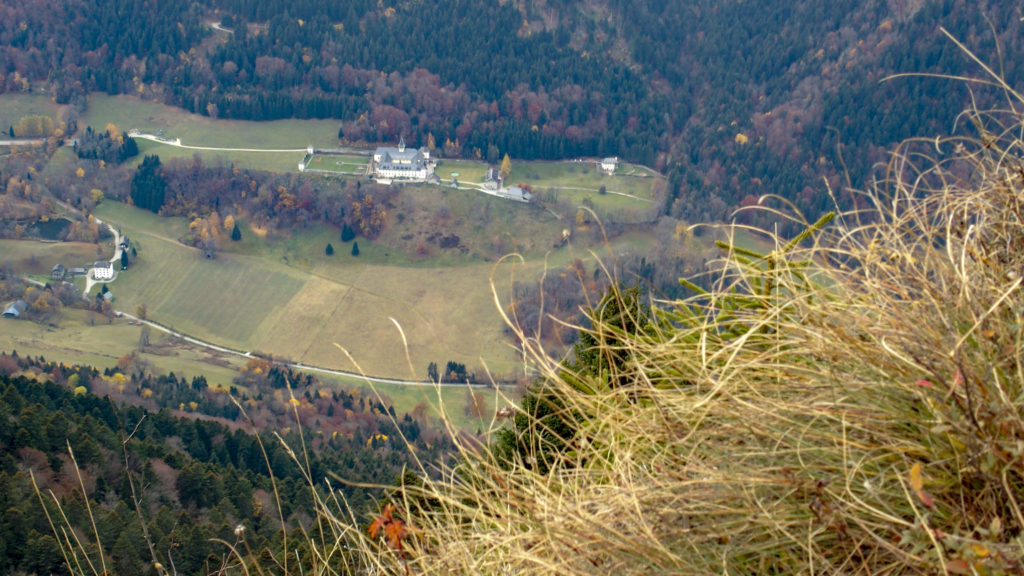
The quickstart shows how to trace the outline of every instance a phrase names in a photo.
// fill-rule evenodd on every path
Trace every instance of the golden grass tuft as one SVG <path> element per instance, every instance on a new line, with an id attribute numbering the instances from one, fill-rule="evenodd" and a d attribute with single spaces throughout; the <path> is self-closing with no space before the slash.
<path id="1" fill-rule="evenodd" d="M 1024 571 L 1024 353 L 1024 140 L 1019 113 L 972 111 L 960 119 L 976 135 L 905 144 L 894 155 L 883 179 L 862 198 L 864 208 L 813 224 L 795 241 L 771 237 L 777 249 L 762 255 L 731 248 L 723 258 L 714 289 L 684 301 L 655 302 L 656 322 L 644 333 L 624 334 L 598 322 L 591 330 L 625 362 L 604 378 L 571 373 L 525 338 L 525 350 L 548 391 L 571 412 L 586 415 L 574 440 L 546 474 L 535 472 L 529 456 L 504 464 L 487 449 L 461 439 L 458 461 L 435 480 L 399 491 L 395 504 L 409 530 L 400 551 L 368 541 L 364 549 L 389 572 L 399 574 L 767 574 L 832 573 L 1009 574 Z"/>

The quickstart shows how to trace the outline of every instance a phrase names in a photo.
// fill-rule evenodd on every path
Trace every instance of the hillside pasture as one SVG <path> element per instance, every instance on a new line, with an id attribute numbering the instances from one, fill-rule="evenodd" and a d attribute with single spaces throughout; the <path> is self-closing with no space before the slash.
<path id="1" fill-rule="evenodd" d="M 564 225 L 552 214 L 537 204 L 529 204 L 498 198 L 481 192 L 433 186 L 410 186 L 396 201 L 395 212 L 403 214 L 403 218 L 390 223 L 376 243 L 394 247 L 390 261 L 395 262 L 394 252 L 401 252 L 405 261 L 401 265 L 418 267 L 457 266 L 488 264 L 509 253 L 518 252 L 539 259 L 548 251 L 560 245 L 560 232 Z M 441 242 L 443 237 L 458 237 L 457 246 L 443 248 Z"/>
<path id="2" fill-rule="evenodd" d="M 448 185 L 454 175 L 460 183 L 466 182 L 471 183 L 483 183 L 488 165 L 479 161 L 462 160 L 454 159 L 440 159 L 434 173 L 440 178 L 442 185 Z"/>
<path id="3" fill-rule="evenodd" d="M 295 258 L 302 235 L 270 242 L 251 237 L 244 253 L 221 251 L 214 260 L 204 258 L 200 251 L 177 243 L 169 228 L 185 226 L 179 219 L 164 219 L 163 227 L 149 224 L 156 216 L 108 202 L 98 208 L 101 217 L 117 223 L 139 246 L 139 261 L 110 285 L 118 309 L 133 311 L 137 304 L 146 304 L 151 319 L 198 338 L 243 351 L 258 351 L 325 368 L 355 370 L 355 366 L 334 344 L 345 347 L 368 375 L 425 380 L 428 362 L 460 361 L 472 370 L 486 361 L 493 372 L 510 373 L 518 365 L 503 333 L 503 326 L 494 308 L 488 283 L 490 263 L 436 268 L 414 268 L 381 264 L 383 253 L 374 258 L 352 257 L 342 243 L 331 258 L 323 254 L 323 234 L 334 234 L 326 229 L 308 233 L 319 240 L 310 244 L 304 258 Z M 391 317 L 405 330 L 412 362 L 410 371 L 402 338 Z M 364 241 L 368 255 L 388 248 Z M 282 258 L 282 249 L 292 257 Z"/>
<path id="4" fill-rule="evenodd" d="M 104 248 L 101 254 L 97 255 L 97 245 L 86 243 L 44 242 L 32 240 L 11 240 L 5 239 L 0 241 L 0 262 L 11 267 L 15 272 L 30 275 L 49 276 L 54 265 L 60 263 L 67 268 L 76 267 L 87 267 L 108 252 Z"/>
<path id="5" fill-rule="evenodd" d="M 123 132 L 134 129 L 171 139 L 180 138 L 183 145 L 214 148 L 289 149 L 303 149 L 310 145 L 324 148 L 337 146 L 338 121 L 289 119 L 263 122 L 217 119 L 190 113 L 184 110 L 126 95 L 114 96 L 90 94 L 88 109 L 79 121 L 79 127 L 91 126 L 96 130 L 103 130 L 110 122 Z M 138 138 L 140 157 L 146 154 L 158 154 L 162 159 L 179 158 L 191 159 L 195 154 L 209 162 L 215 162 L 219 158 L 245 168 L 282 172 L 295 172 L 305 152 L 258 152 L 231 150 L 198 150 L 177 147 Z"/>
<path id="6" fill-rule="evenodd" d="M 6 139 L 9 135 L 8 131 L 11 126 L 15 126 L 22 117 L 32 115 L 47 116 L 57 121 L 62 107 L 54 103 L 49 96 L 42 94 L 12 93 L 0 94 L 0 139 Z"/>
<path id="7" fill-rule="evenodd" d="M 0 324 L 0 349 L 10 352 L 15 350 L 22 356 L 42 356 L 51 361 L 59 361 L 69 364 L 86 364 L 102 369 L 115 367 L 121 357 L 137 350 L 142 327 L 122 319 L 110 321 L 94 312 L 66 309 L 53 326 L 42 326 L 31 321 L 4 319 Z M 234 373 L 241 363 L 232 357 L 194 347 L 151 328 L 149 350 L 140 354 L 142 361 L 151 365 L 156 373 L 174 372 L 178 376 L 192 377 L 202 375 L 206 377 L 212 386 L 229 387 Z"/>
<path id="8" fill-rule="evenodd" d="M 310 160 L 306 167 L 307 170 L 316 170 L 351 176 L 364 176 L 368 167 L 369 161 L 368 156 L 321 154 L 315 154 Z"/>
<path id="9" fill-rule="evenodd" d="M 303 156 L 303 152 L 272 152 L 228 150 L 198 150 L 161 143 L 143 139 L 137 139 L 139 154 L 133 161 L 140 162 L 145 155 L 158 155 L 163 163 L 173 159 L 180 159 L 190 161 L 197 156 L 206 163 L 215 165 L 221 163 L 251 170 L 260 170 L 274 172 L 295 172 Z"/>
<path id="10" fill-rule="evenodd" d="M 654 196 L 654 187 L 661 179 L 660 175 L 646 168 L 622 163 L 614 174 L 608 175 L 599 170 L 597 163 L 590 161 L 532 162 L 513 162 L 507 184 L 524 184 L 538 188 L 549 188 L 596 193 L 604 186 L 609 196 L 623 195 L 641 200 L 652 200 Z"/>
<path id="11" fill-rule="evenodd" d="M 121 357 L 137 351 L 140 363 L 149 366 L 155 374 L 173 373 L 187 379 L 204 375 L 212 389 L 227 390 L 231 385 L 239 367 L 245 363 L 244 358 L 209 350 L 180 340 L 155 329 L 150 329 L 150 345 L 138 354 L 138 343 L 142 327 L 123 319 L 110 321 L 94 313 L 82 310 L 65 310 L 54 326 L 44 326 L 25 320 L 0 319 L 0 349 L 8 353 L 15 351 L 22 356 L 43 357 L 50 361 L 93 366 L 99 369 L 114 368 Z M 326 386 L 361 389 L 364 396 L 373 397 L 379 395 L 392 405 L 398 414 L 410 412 L 421 402 L 425 403 L 431 418 L 440 419 L 442 405 L 449 419 L 457 428 L 469 430 L 485 426 L 487 422 L 471 416 L 466 409 L 466 389 L 461 387 L 406 386 L 393 384 L 368 383 L 363 379 L 316 373 Z M 496 392 L 491 389 L 475 387 L 472 391 L 484 395 L 484 405 L 491 409 L 496 405 Z"/>
<path id="12" fill-rule="evenodd" d="M 147 235 L 143 231 L 125 228 L 144 243 L 137 262 L 129 270 L 120 272 L 117 282 L 109 287 L 117 296 L 117 307 L 131 311 L 139 304 L 146 304 L 151 317 L 187 334 L 235 348 L 250 349 L 258 343 L 264 322 L 273 316 L 304 283 L 301 274 L 286 267 L 240 255 L 220 254 L 214 259 L 206 259 L 201 251 Z"/>

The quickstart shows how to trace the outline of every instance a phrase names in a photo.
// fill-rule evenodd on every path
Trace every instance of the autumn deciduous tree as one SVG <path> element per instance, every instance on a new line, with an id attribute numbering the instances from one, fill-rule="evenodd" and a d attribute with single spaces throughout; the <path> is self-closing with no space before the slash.
<path id="1" fill-rule="evenodd" d="M 511 172 L 511 162 L 510 157 L 508 153 L 506 153 L 502 161 L 499 171 L 499 175 L 504 181 L 508 178 Z"/>

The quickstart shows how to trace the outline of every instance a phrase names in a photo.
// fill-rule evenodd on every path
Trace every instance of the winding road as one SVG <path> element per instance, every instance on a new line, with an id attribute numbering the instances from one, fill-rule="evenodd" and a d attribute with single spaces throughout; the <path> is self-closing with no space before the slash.
<path id="1" fill-rule="evenodd" d="M 257 152 L 280 153 L 290 153 L 307 152 L 308 148 L 290 149 L 269 149 L 212 147 L 185 145 L 181 143 L 181 139 L 177 138 L 173 140 L 150 134 L 143 133 L 135 129 L 131 129 L 128 134 L 132 138 L 148 140 L 162 144 L 187 149 L 209 151 L 238 152 Z"/>
<path id="2" fill-rule="evenodd" d="M 429 387 L 440 386 L 452 386 L 465 387 L 467 383 L 421 381 L 376 377 L 349 371 L 330 369 L 301 363 L 284 362 L 280 363 L 292 369 L 352 378 L 374 383 Z M 260 358 L 250 352 L 237 350 L 217 345 L 186 335 L 161 324 L 121 311 L 117 311 L 117 315 L 148 326 L 189 343 L 198 346 L 219 352 L 245 358 Z M 472 386 L 487 386 L 479 384 L 468 384 Z"/>

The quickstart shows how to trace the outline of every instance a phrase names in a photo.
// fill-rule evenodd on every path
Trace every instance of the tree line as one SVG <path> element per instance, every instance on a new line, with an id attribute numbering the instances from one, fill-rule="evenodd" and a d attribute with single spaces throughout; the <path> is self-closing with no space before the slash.
<path id="1" fill-rule="evenodd" d="M 28 1 L 11 7 L 0 27 L 0 53 L 10 65 L 0 73 L 0 91 L 24 91 L 43 82 L 58 101 L 84 109 L 88 92 L 131 93 L 159 99 L 202 115 L 259 120 L 289 117 L 338 118 L 341 138 L 348 142 L 391 142 L 403 135 L 412 146 L 436 143 L 436 154 L 482 157 L 551 158 L 615 155 L 663 170 L 672 182 L 662 212 L 689 221 L 730 219 L 736 208 L 754 206 L 762 194 L 782 194 L 810 219 L 833 203 L 826 182 L 842 209 L 850 206 L 892 144 L 911 136 L 937 133 L 956 112 L 976 101 L 982 107 L 1000 103 L 999 95 L 932 78 L 883 79 L 898 73 L 980 74 L 980 70 L 937 30 L 942 25 L 1017 86 L 1024 70 L 1018 62 L 998 55 L 1016 53 L 1021 46 L 1020 21 L 998 17 L 1017 10 L 1009 0 L 904 2 L 872 1 L 723 3 L 712 0 L 610 2 L 606 17 L 596 19 L 579 3 L 557 1 L 510 4 L 462 0 L 434 8 L 414 3 L 400 6 L 366 1 L 324 4 L 270 0 L 167 1 L 153 8 L 144 0 L 111 5 L 97 0 Z M 214 12 L 234 30 L 229 34 L 204 28 Z M 763 224 L 771 215 L 746 209 L 737 218 Z M 212 34 L 207 50 L 189 51 Z"/>
<path id="2" fill-rule="evenodd" d="M 6 572 L 66 574 L 57 542 L 26 472 L 31 469 L 40 488 L 57 499 L 47 504 L 52 515 L 58 502 L 71 524 L 83 534 L 93 535 L 87 504 L 98 529 L 102 551 L 117 574 L 144 573 L 153 560 L 184 573 L 210 572 L 227 550 L 211 538 L 234 541 L 236 525 L 246 526 L 246 539 L 253 548 L 281 554 L 284 534 L 275 506 L 282 505 L 285 523 L 312 512 L 308 483 L 281 443 L 266 433 L 201 418 L 184 418 L 168 408 L 150 409 L 135 403 L 120 403 L 96 393 L 121 387 L 157 390 L 165 384 L 176 390 L 160 401 L 174 401 L 210 391 L 201 377 L 187 382 L 172 375 L 132 377 L 123 381 L 90 367 L 69 365 L 0 354 L 0 443 L 6 447 L 0 455 L 0 518 L 0 566 Z M 372 427 L 358 426 L 346 434 L 329 434 L 315 445 L 308 444 L 312 477 L 322 479 L 329 471 L 359 482 L 388 484 L 398 477 L 409 456 L 391 420 L 393 411 L 376 403 L 365 414 Z M 437 458 L 448 446 L 440 436 L 421 436 L 422 420 L 406 415 L 396 418 L 400 429 L 422 457 Z M 327 400 L 341 418 L 366 401 L 347 391 Z M 344 493 L 356 511 L 372 508 L 373 490 L 343 486 Z M 293 431 L 284 438 L 296 450 L 303 444 Z M 32 379 L 9 375 L 29 370 L 45 377 Z M 289 548 L 304 545 L 292 530 Z M 77 479 L 76 465 L 86 484 L 84 496 Z M 143 533 L 153 545 L 157 557 L 152 559 Z M 141 512 L 146 531 L 139 524 L 137 514 Z M 95 551 L 91 536 L 86 546 Z"/>

